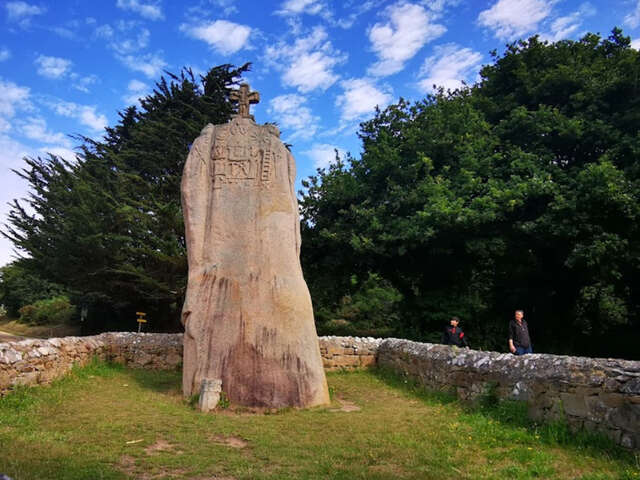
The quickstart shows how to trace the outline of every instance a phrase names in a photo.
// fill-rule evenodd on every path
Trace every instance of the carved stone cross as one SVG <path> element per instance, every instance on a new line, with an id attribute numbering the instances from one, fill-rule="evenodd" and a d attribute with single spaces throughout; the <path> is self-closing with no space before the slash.
<path id="1" fill-rule="evenodd" d="M 250 88 L 248 84 L 245 83 L 240 86 L 239 90 L 230 92 L 230 100 L 238 102 L 238 116 L 245 118 L 254 118 L 250 113 L 250 105 L 259 103 L 260 99 L 259 93 L 256 91 L 250 92 Z"/>

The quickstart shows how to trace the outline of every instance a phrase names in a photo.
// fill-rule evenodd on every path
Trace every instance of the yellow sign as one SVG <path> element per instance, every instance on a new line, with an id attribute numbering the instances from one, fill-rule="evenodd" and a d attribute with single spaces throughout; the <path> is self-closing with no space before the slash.
<path id="1" fill-rule="evenodd" d="M 144 316 L 147 314 L 144 312 L 136 312 L 136 315 L 140 316 Z"/>
<path id="2" fill-rule="evenodd" d="M 138 323 L 147 323 L 147 320 L 143 318 L 139 318 L 137 319 Z"/>

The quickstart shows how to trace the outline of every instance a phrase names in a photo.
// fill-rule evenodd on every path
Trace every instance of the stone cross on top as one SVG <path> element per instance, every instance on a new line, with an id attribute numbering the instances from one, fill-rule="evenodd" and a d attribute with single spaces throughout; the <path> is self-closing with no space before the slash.
<path id="1" fill-rule="evenodd" d="M 230 92 L 230 100 L 238 102 L 238 116 L 245 118 L 249 118 L 253 119 L 253 117 L 250 113 L 250 105 L 259 103 L 260 99 L 259 93 L 256 91 L 250 92 L 250 88 L 248 84 L 245 83 L 240 86 L 239 90 Z"/>

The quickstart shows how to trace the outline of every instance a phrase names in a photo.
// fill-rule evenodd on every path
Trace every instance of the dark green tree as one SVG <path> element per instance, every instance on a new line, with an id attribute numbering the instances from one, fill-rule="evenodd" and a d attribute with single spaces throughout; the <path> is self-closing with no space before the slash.
<path id="1" fill-rule="evenodd" d="M 536 37 L 510 45 L 503 55 L 481 70 L 481 81 L 475 86 L 451 92 L 439 91 L 412 105 L 402 100 L 361 125 L 362 158 L 347 157 L 307 180 L 301 204 L 304 218 L 303 265 L 315 300 L 327 319 L 338 317 L 343 296 L 354 294 L 349 275 L 364 279 L 375 273 L 401 292 L 395 334 L 434 341 L 451 314 L 461 316 L 473 345 L 506 349 L 506 325 L 516 308 L 526 309 L 538 350 L 637 356 L 638 326 L 639 245 L 640 149 L 640 56 L 617 28 L 607 40 L 591 33 L 578 41 L 542 42 Z M 611 342 L 600 341 L 606 334 Z"/>
<path id="2" fill-rule="evenodd" d="M 187 268 L 183 225 L 180 203 L 180 184 L 182 169 L 192 141 L 207 123 L 226 123 L 234 109 L 229 97 L 230 90 L 248 68 L 248 64 L 237 69 L 227 64 L 213 68 L 198 81 L 189 69 L 177 75 L 167 73 L 156 85 L 154 92 L 140 101 L 140 108 L 130 107 L 120 114 L 120 121 L 116 126 L 107 128 L 105 137 L 100 142 L 83 136 L 75 137 L 81 142 L 77 162 L 71 163 L 56 157 L 25 159 L 27 167 L 17 173 L 29 182 L 31 191 L 27 204 L 35 213 L 31 213 L 18 201 L 14 201 L 5 235 L 24 253 L 29 270 L 44 279 L 65 286 L 78 306 L 89 308 L 90 330 L 131 326 L 136 310 L 148 311 L 153 329 L 176 329 L 185 289 Z"/>

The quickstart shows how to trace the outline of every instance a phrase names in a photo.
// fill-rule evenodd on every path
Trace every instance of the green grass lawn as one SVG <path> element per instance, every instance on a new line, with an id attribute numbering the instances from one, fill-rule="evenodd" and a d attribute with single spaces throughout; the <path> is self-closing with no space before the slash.
<path id="1" fill-rule="evenodd" d="M 448 397 L 424 392 L 394 376 L 374 371 L 328 374 L 333 405 L 309 410 L 289 409 L 257 413 L 246 410 L 226 409 L 214 414 L 198 414 L 180 395 L 180 373 L 134 370 L 98 363 L 79 369 L 48 387 L 25 388 L 0 399 L 0 471 L 17 480 L 46 479 L 296 479 L 532 479 L 640 479 L 639 458 L 600 439 L 571 435 L 561 426 L 535 427 L 527 422 L 521 404 L 505 403 L 498 407 L 465 408 Z"/>

